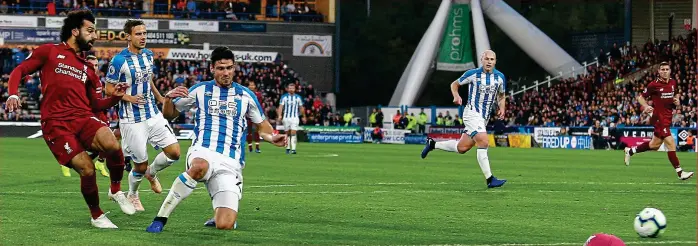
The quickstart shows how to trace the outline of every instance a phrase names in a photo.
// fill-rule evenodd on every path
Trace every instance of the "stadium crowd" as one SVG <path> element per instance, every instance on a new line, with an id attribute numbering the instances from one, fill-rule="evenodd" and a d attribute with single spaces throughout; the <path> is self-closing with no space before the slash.
<path id="1" fill-rule="evenodd" d="M 314 89 L 312 85 L 301 81 L 300 75 L 282 61 L 272 64 L 237 63 L 234 81 L 246 86 L 250 83 L 255 83 L 258 90 L 262 92 L 264 99 L 261 103 L 269 119 L 274 122 L 278 116 L 276 111 L 279 106 L 279 97 L 285 93 L 286 86 L 290 83 L 296 83 L 297 93 L 304 98 L 305 117 L 301 119 L 301 125 L 336 125 L 345 124 L 341 118 L 333 113 L 333 109 L 327 103 L 322 95 Z M 37 108 L 33 109 L 24 106 L 19 114 L 4 111 L 4 104 L 8 97 L 7 83 L 11 70 L 29 54 L 30 50 L 25 48 L 1 48 L 0 53 L 0 66 L 2 74 L 0 81 L 0 120 L 27 121 L 39 121 L 38 107 L 41 96 L 40 81 L 36 74 L 27 77 L 19 90 L 24 92 L 21 99 L 23 105 L 28 105 L 28 102 L 36 102 Z M 168 60 L 157 58 L 154 62 L 154 84 L 162 94 L 180 85 L 188 88 L 199 82 L 213 79 L 207 62 L 178 60 Z M 105 84 L 104 77 L 108 69 L 109 57 L 99 57 L 99 75 Z M 194 110 L 183 112 L 181 117 L 177 118 L 176 123 L 192 123 Z M 118 116 L 113 108 L 108 115 L 112 121 L 118 121 Z"/>
<path id="2" fill-rule="evenodd" d="M 256 15 L 260 13 L 259 9 L 249 5 L 248 1 L 234 0 L 217 1 L 185 0 L 171 1 L 159 0 L 58 0 L 1 0 L 0 5 L 0 14 L 18 14 L 27 15 L 36 14 L 54 16 L 65 16 L 70 10 L 83 9 L 90 9 L 98 16 L 108 17 L 123 16 L 131 16 L 140 18 L 142 14 L 152 14 L 159 15 L 172 14 L 175 19 L 202 19 L 225 20 L 256 20 Z M 323 22 L 323 16 L 306 3 L 294 3 L 289 1 L 269 0 L 266 6 L 267 17 L 279 17 L 286 21 Z"/>
<path id="3" fill-rule="evenodd" d="M 676 109 L 673 126 L 696 127 L 697 94 L 695 44 L 696 36 L 695 29 L 686 39 L 680 36 L 667 41 L 646 42 L 641 50 L 637 47 L 615 46 L 610 50 L 610 57 L 602 51 L 598 61 L 606 61 L 597 66 L 589 66 L 587 74 L 559 81 L 551 86 L 540 86 L 538 90 L 533 89 L 514 97 L 510 96 L 504 124 L 511 126 L 519 125 L 542 126 L 593 126 L 598 120 L 601 126 L 611 127 L 648 125 L 649 115 L 644 115 L 636 98 L 652 80 L 659 76 L 655 65 L 662 61 L 671 62 L 672 76 L 679 86 L 678 91 L 680 95 L 681 107 Z M 633 73 L 640 73 L 628 79 L 622 78 Z M 493 124 L 495 119 L 490 119 Z"/>

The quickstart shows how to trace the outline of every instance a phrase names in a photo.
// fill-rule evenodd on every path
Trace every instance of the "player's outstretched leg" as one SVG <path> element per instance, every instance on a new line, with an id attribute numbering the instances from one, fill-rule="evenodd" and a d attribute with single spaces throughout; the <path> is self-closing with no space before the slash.
<path id="1" fill-rule="evenodd" d="M 145 178 L 148 179 L 151 184 L 151 189 L 156 193 L 162 193 L 162 187 L 156 175 L 159 172 L 170 166 L 177 161 L 180 157 L 180 147 L 178 143 L 174 143 L 169 145 L 164 148 L 162 152 L 158 154 L 151 164 L 147 170 L 145 174 Z"/>
<path id="2" fill-rule="evenodd" d="M 463 154 L 470 150 L 475 144 L 475 142 L 470 136 L 466 134 L 462 134 L 460 139 L 458 141 L 454 140 L 443 141 L 437 142 L 431 138 L 427 138 L 424 149 L 422 151 L 421 156 L 424 160 L 428 154 L 430 152 L 435 149 L 438 149 L 449 152 L 457 152 Z"/>
<path id="3" fill-rule="evenodd" d="M 480 132 L 474 135 L 474 139 L 478 147 L 477 152 L 477 159 L 480 167 L 485 177 L 488 188 L 494 188 L 503 186 L 506 182 L 506 180 L 501 180 L 492 175 L 490 167 L 489 159 L 488 155 L 489 139 L 486 132 Z"/>
<path id="4" fill-rule="evenodd" d="M 80 184 L 81 188 L 81 192 L 90 211 L 92 219 L 91 220 L 92 225 L 98 228 L 113 229 L 119 228 L 109 220 L 99 206 L 99 197 L 95 171 L 93 162 L 84 150 L 71 159 L 70 164 L 80 176 L 81 180 Z"/>
<path id="5" fill-rule="evenodd" d="M 680 163 L 676 155 L 676 145 L 673 136 L 669 135 L 662 140 L 664 144 L 667 149 L 667 155 L 669 160 L 676 172 L 680 180 L 686 180 L 690 178 L 694 175 L 694 173 L 689 171 L 685 171 L 681 168 Z"/>
<path id="6" fill-rule="evenodd" d="M 108 127 L 102 127 L 97 132 L 93 140 L 92 147 L 99 150 L 106 160 L 106 167 L 110 172 L 110 188 L 108 194 L 108 198 L 118 204 L 123 213 L 130 215 L 135 214 L 136 210 L 132 203 L 127 199 L 125 193 L 121 191 L 121 182 L 123 178 L 124 166 L 124 158 L 122 149 L 115 137 Z"/>
<path id="7" fill-rule="evenodd" d="M 163 229 L 166 224 L 170 214 L 171 214 L 179 203 L 190 195 L 195 188 L 198 182 L 196 181 L 203 179 L 208 170 L 209 166 L 208 162 L 201 158 L 193 158 L 189 164 L 192 167 L 185 172 L 180 174 L 174 181 L 169 192 L 162 205 L 157 215 L 151 224 L 146 230 L 147 232 L 156 233 L 162 232 Z"/>
<path id="8" fill-rule="evenodd" d="M 626 147 L 624 150 L 625 157 L 624 160 L 625 165 L 628 166 L 630 165 L 630 159 L 633 155 L 651 150 L 656 150 L 660 147 L 662 143 L 662 139 L 659 138 L 655 136 L 650 142 L 645 142 L 637 146 L 630 147 Z"/>

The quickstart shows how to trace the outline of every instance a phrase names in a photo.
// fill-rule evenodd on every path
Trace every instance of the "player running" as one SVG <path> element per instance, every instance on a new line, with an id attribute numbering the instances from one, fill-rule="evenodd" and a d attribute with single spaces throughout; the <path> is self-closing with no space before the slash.
<path id="1" fill-rule="evenodd" d="M 254 150 L 252 146 L 254 140 L 255 148 L 255 153 L 261 153 L 260 146 L 260 142 L 259 135 L 256 128 L 254 124 L 248 119 L 248 126 L 249 124 L 247 135 L 248 149 L 250 153 Z M 262 93 L 257 90 L 256 83 L 253 81 L 248 81 L 248 89 L 253 92 L 258 102 L 262 102 L 263 98 Z M 264 112 L 264 108 L 260 108 L 260 112 Z"/>
<path id="2" fill-rule="evenodd" d="M 489 138 L 487 134 L 485 125 L 489 118 L 491 110 L 494 105 L 496 100 L 498 107 L 498 117 L 504 117 L 506 103 L 505 90 L 505 78 L 503 74 L 495 69 L 496 59 L 496 54 L 491 50 L 487 50 L 481 56 L 483 67 L 472 69 L 467 71 L 450 86 L 453 97 L 453 102 L 458 105 L 462 105 L 462 99 L 459 94 L 458 90 L 461 85 L 469 84 L 469 94 L 467 103 L 464 107 L 462 116 L 465 127 L 463 133 L 458 141 L 453 140 L 437 142 L 430 138 L 427 139 L 426 144 L 421 154 L 421 158 L 426 158 L 429 152 L 436 149 L 452 152 L 465 153 L 477 144 L 477 159 L 480 167 L 485 177 L 488 188 L 492 188 L 499 187 L 505 184 L 506 180 L 499 180 L 491 173 L 488 155 Z"/>
<path id="3" fill-rule="evenodd" d="M 180 147 L 174 134 L 168 122 L 164 118 L 156 104 L 164 100 L 153 84 L 153 52 L 145 48 L 146 42 L 146 26 L 142 20 L 128 20 L 123 27 L 129 41 L 127 48 L 112 58 L 107 76 L 107 94 L 111 94 L 114 89 L 114 84 L 127 82 L 131 87 L 124 96 L 119 104 L 119 120 L 122 138 L 122 144 L 126 154 L 131 158 L 134 164 L 129 176 L 129 187 L 128 198 L 133 204 L 137 211 L 144 211 L 138 192 L 139 186 L 144 176 L 150 182 L 152 190 L 157 193 L 162 193 L 162 188 L 156 176 L 157 173 L 176 162 L 180 156 Z M 157 155 L 149 167 L 147 147 L 148 142 L 157 149 L 164 150 Z"/>
<path id="4" fill-rule="evenodd" d="M 654 133 L 650 142 L 646 142 L 638 146 L 628 147 L 624 148 L 625 156 L 625 165 L 630 165 L 630 157 L 635 154 L 651 150 L 658 150 L 663 143 L 667 150 L 668 158 L 675 170 L 680 180 L 687 180 L 693 176 L 694 172 L 683 171 L 676 155 L 676 146 L 675 141 L 670 131 L 673 114 L 673 109 L 680 106 L 679 94 L 675 94 L 676 85 L 676 81 L 670 78 L 671 70 L 669 63 L 665 62 L 661 62 L 659 68 L 659 78 L 649 83 L 643 92 L 637 98 L 643 109 L 643 113 L 651 114 L 650 122 L 654 128 Z M 652 101 L 654 106 L 649 106 L 648 101 Z"/>
<path id="5" fill-rule="evenodd" d="M 216 228 L 221 229 L 233 229 L 236 222 L 239 202 L 242 196 L 245 140 L 244 135 L 246 131 L 248 118 L 257 126 L 263 139 L 280 147 L 285 145 L 286 135 L 273 135 L 273 128 L 266 119 L 260 105 L 253 92 L 239 84 L 232 82 L 234 71 L 234 55 L 227 47 L 218 47 L 211 53 L 211 69 L 214 74 L 214 81 L 201 82 L 188 89 L 179 87 L 167 93 L 163 109 L 166 118 L 176 118 L 180 112 L 196 107 L 195 130 L 197 135 L 187 153 L 186 166 L 187 170 L 176 178 L 156 217 L 146 231 L 153 233 L 161 232 L 171 213 L 180 202 L 191 194 L 198 182 L 204 182 L 211 198 L 215 214 Z"/>
<path id="6" fill-rule="evenodd" d="M 89 10 L 76 10 L 68 14 L 61 29 L 61 44 L 46 44 L 38 47 L 18 66 L 12 71 L 9 81 L 9 96 L 6 105 L 8 111 L 18 110 L 21 106 L 18 95 L 18 87 L 23 77 L 40 70 L 40 78 L 43 97 L 41 101 L 41 128 L 44 139 L 54 156 L 60 164 L 73 168 L 81 177 L 81 192 L 90 210 L 92 225 L 99 228 L 118 228 L 105 215 L 99 205 L 99 197 L 94 164 L 85 150 L 87 149 L 106 153 L 107 165 L 111 173 L 110 191 L 124 213 L 131 214 L 135 212 L 119 187 L 124 167 L 122 151 L 116 139 L 104 122 L 94 117 L 93 110 L 102 110 L 110 108 L 119 101 L 127 89 L 127 85 L 120 84 L 115 87 L 114 97 L 101 99 L 94 96 L 99 80 L 92 66 L 78 54 L 91 49 L 97 37 L 95 30 L 95 18 Z"/>
<path id="7" fill-rule="evenodd" d="M 287 85 L 287 93 L 281 96 L 280 101 L 280 105 L 277 110 L 278 117 L 277 122 L 282 122 L 284 127 L 285 134 L 289 140 L 286 146 L 286 154 L 296 154 L 296 150 L 297 140 L 296 131 L 299 130 L 299 111 L 301 116 L 305 117 L 305 110 L 303 106 L 303 101 L 300 95 L 295 94 L 295 83 L 291 83 Z"/>

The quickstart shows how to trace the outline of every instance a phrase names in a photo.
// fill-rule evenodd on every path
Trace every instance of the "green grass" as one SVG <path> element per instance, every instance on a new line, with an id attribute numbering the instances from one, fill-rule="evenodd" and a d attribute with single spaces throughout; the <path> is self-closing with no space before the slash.
<path id="1" fill-rule="evenodd" d="M 0 139 L 0 245 L 142 245 L 238 245 L 243 244 L 286 245 L 309 244 L 315 245 L 462 244 L 470 245 L 515 243 L 519 244 L 580 245 L 594 232 L 612 233 L 633 244 L 696 245 L 696 181 L 678 181 L 664 153 L 644 153 L 635 157 L 630 168 L 622 165 L 622 153 L 618 151 L 594 151 L 492 148 L 489 155 L 494 174 L 510 181 L 501 189 L 487 189 L 473 151 L 464 155 L 434 151 L 426 160 L 419 159 L 420 145 L 379 145 L 299 144 L 299 155 L 287 156 L 282 149 L 264 145 L 262 154 L 248 154 L 243 197 L 241 202 L 238 231 L 220 231 L 202 226 L 212 214 L 211 202 L 202 185 L 175 210 L 162 234 L 154 235 L 145 232 L 166 194 L 142 191 L 140 196 L 147 211 L 131 216 L 124 215 L 115 203 L 107 200 L 108 178 L 98 177 L 102 209 L 112 212 L 107 216 L 121 228 L 117 230 L 99 230 L 91 227 L 87 208 L 79 191 L 79 176 L 62 177 L 58 166 L 42 140 Z M 660 238 L 648 240 L 639 238 L 633 231 L 632 218 L 644 207 L 660 208 L 668 218 L 668 228 Z M 160 179 L 166 189 L 182 170 L 185 164 L 181 161 L 162 172 Z M 696 154 L 680 153 L 679 157 L 686 169 L 695 170 Z M 182 142 L 183 157 L 190 142 Z M 140 190 L 149 189 L 146 181 Z"/>

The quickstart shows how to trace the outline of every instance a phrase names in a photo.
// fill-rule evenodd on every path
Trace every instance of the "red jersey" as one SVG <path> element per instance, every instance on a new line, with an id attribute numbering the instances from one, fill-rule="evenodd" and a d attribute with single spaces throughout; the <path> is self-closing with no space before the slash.
<path id="1" fill-rule="evenodd" d="M 260 104 L 260 107 L 263 107 L 259 109 L 263 112 L 264 112 L 263 106 L 262 105 L 263 101 L 263 97 L 261 92 L 257 91 L 254 91 L 255 96 L 256 94 L 257 99 Z"/>
<path id="2" fill-rule="evenodd" d="M 80 118 L 93 116 L 93 108 L 100 110 L 107 109 L 117 103 L 120 97 L 114 97 L 107 99 L 102 99 L 95 97 L 96 88 L 102 88 L 96 84 L 99 80 L 91 64 L 81 57 L 66 43 L 59 44 L 46 44 L 38 47 L 18 66 L 10 73 L 9 86 L 9 95 L 18 95 L 18 88 L 21 78 L 40 70 L 41 89 L 43 96 L 40 107 L 42 121 L 51 119 L 62 120 L 72 120 Z"/>
<path id="3" fill-rule="evenodd" d="M 657 127 L 671 126 L 674 106 L 674 100 L 676 85 L 676 80 L 670 79 L 666 84 L 659 79 L 658 79 L 648 84 L 642 95 L 647 101 L 652 100 L 654 110 L 649 122 Z"/>

